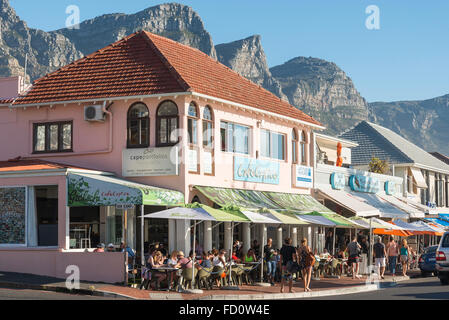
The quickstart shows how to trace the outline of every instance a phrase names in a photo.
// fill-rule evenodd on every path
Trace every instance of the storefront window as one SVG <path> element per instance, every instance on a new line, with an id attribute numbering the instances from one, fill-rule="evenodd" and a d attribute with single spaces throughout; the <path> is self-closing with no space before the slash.
<path id="1" fill-rule="evenodd" d="M 128 114 L 128 144 L 127 142 L 128 148 L 144 148 L 149 146 L 149 113 L 148 109 L 146 105 L 142 103 L 137 103 L 130 107 Z"/>
<path id="2" fill-rule="evenodd" d="M 210 107 L 206 106 L 204 110 L 203 117 L 203 144 L 204 148 L 211 149 L 213 149 L 213 129 L 214 131 L 213 120 L 212 111 Z"/>
<path id="3" fill-rule="evenodd" d="M 178 108 L 174 102 L 170 101 L 165 101 L 158 107 L 157 116 L 157 146 L 173 146 L 179 142 L 177 132 L 179 119 L 178 114 Z"/>
<path id="4" fill-rule="evenodd" d="M 0 245 L 10 244 L 19 245 L 17 244 L 25 245 L 26 243 L 25 233 L 26 209 L 26 188 L 0 188 Z"/>
<path id="5" fill-rule="evenodd" d="M 95 248 L 100 242 L 100 207 L 74 207 L 70 209 L 70 249 L 78 249 Z"/>
<path id="6" fill-rule="evenodd" d="M 189 144 L 193 145 L 197 145 L 197 141 L 198 131 L 197 129 L 198 125 L 198 117 L 197 106 L 192 102 L 189 107 L 188 114 L 188 132 L 189 136 L 188 138 Z"/>
<path id="7" fill-rule="evenodd" d="M 71 152 L 73 148 L 72 143 L 72 122 L 58 122 L 54 123 L 35 123 L 33 130 L 33 152 L 36 153 L 69 152 Z"/>
<path id="8" fill-rule="evenodd" d="M 222 151 L 227 152 L 239 153 L 244 154 L 249 154 L 250 134 L 250 128 L 245 126 L 227 122 L 221 122 L 221 147 Z"/>
<path id="9" fill-rule="evenodd" d="M 261 130 L 261 156 L 264 157 L 281 160 L 285 160 L 285 135 L 278 133 L 273 132 L 266 130 Z"/>

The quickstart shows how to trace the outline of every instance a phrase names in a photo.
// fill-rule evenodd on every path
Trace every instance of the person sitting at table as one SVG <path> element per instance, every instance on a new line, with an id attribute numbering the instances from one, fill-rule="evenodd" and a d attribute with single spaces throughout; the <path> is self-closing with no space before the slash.
<path id="1" fill-rule="evenodd" d="M 107 252 L 116 252 L 114 245 L 111 243 L 109 244 L 108 244 L 107 248 Z"/>
<path id="2" fill-rule="evenodd" d="M 104 248 L 105 250 L 105 245 L 103 243 L 99 243 L 101 244 L 98 244 L 96 249 L 92 252 L 97 253 L 103 253 L 105 252 Z"/>
<path id="3" fill-rule="evenodd" d="M 226 260 L 225 256 L 227 252 L 223 249 L 218 252 L 219 251 L 215 249 L 213 250 L 214 256 L 212 263 L 215 270 L 216 269 L 220 269 L 224 271 L 226 266 Z M 221 285 L 220 280 L 220 276 L 222 275 L 217 275 L 219 276 L 214 277 L 216 282 L 217 287 L 220 287 Z"/>
<path id="4" fill-rule="evenodd" d="M 148 263 L 152 271 L 152 277 L 153 275 L 156 279 L 156 289 L 160 288 L 160 283 L 165 280 L 167 277 L 166 273 L 161 272 L 157 272 L 157 269 L 163 267 L 164 265 L 162 259 L 162 253 L 159 251 L 155 251 L 149 258 Z"/>
<path id="5" fill-rule="evenodd" d="M 249 263 L 256 262 L 257 260 L 256 256 L 253 249 L 249 249 L 246 255 L 244 256 L 243 261 L 245 263 Z"/>
<path id="6" fill-rule="evenodd" d="M 185 257 L 183 251 L 179 251 L 178 254 L 178 265 L 179 265 L 181 269 L 187 269 L 192 268 L 193 265 L 192 260 L 193 252 L 190 254 L 192 255 L 187 258 Z"/>
<path id="7" fill-rule="evenodd" d="M 259 256 L 260 245 L 259 245 L 257 240 L 254 240 L 251 247 L 257 256 L 258 254 Z"/>
<path id="8" fill-rule="evenodd" d="M 237 253 L 233 251 L 232 256 L 232 261 L 235 263 L 241 263 L 241 259 L 237 256 Z"/>
<path id="9" fill-rule="evenodd" d="M 203 252 L 202 259 L 200 266 L 207 269 L 212 268 L 212 266 L 211 255 L 207 252 Z"/>
<path id="10" fill-rule="evenodd" d="M 320 259 L 323 260 L 328 261 L 332 260 L 333 257 L 332 256 L 328 251 L 327 249 L 324 249 L 322 254 L 320 255 Z"/>
<path id="11" fill-rule="evenodd" d="M 167 266 L 174 268 L 180 268 L 180 264 L 178 262 L 178 250 L 177 252 L 176 250 L 172 252 L 166 263 Z M 177 282 L 178 277 L 177 272 L 178 271 L 173 271 L 168 273 L 169 280 L 170 286 L 169 284 L 169 288 L 173 282 Z"/>

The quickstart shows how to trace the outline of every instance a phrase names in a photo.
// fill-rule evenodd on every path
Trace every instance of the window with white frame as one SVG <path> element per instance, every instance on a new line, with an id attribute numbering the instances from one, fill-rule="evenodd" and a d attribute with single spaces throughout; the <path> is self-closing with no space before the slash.
<path id="1" fill-rule="evenodd" d="M 285 160 L 285 156 L 286 138 L 284 134 L 282 134 L 262 129 L 260 139 L 260 151 L 262 157 L 270 158 L 280 160 Z"/>
<path id="2" fill-rule="evenodd" d="M 245 126 L 229 122 L 222 121 L 220 129 L 221 135 L 221 150 L 225 152 L 229 152 L 245 154 L 249 154 L 250 146 L 250 127 Z"/>

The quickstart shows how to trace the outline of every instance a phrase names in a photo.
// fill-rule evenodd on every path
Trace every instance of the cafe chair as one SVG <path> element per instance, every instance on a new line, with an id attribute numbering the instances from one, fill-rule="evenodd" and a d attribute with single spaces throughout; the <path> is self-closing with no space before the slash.
<path id="1" fill-rule="evenodd" d="M 192 289 L 192 280 L 195 279 L 198 273 L 198 271 L 195 267 L 194 270 L 194 278 L 192 278 L 192 268 L 187 268 L 182 270 L 182 276 L 184 283 L 183 285 L 187 290 L 188 286 Z"/>
<path id="2" fill-rule="evenodd" d="M 211 273 L 213 270 L 213 268 L 203 268 L 198 271 L 198 279 L 197 281 L 199 289 L 203 288 L 203 287 L 207 289 L 208 290 L 212 289 L 211 282 Z"/>

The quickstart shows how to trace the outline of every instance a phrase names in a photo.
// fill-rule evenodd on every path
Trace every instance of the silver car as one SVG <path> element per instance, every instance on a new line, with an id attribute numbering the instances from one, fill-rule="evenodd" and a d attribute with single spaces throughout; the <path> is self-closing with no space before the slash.
<path id="1" fill-rule="evenodd" d="M 436 269 L 438 272 L 438 276 L 442 285 L 449 285 L 449 232 L 445 232 L 441 239 L 440 243 L 436 252 Z"/>

